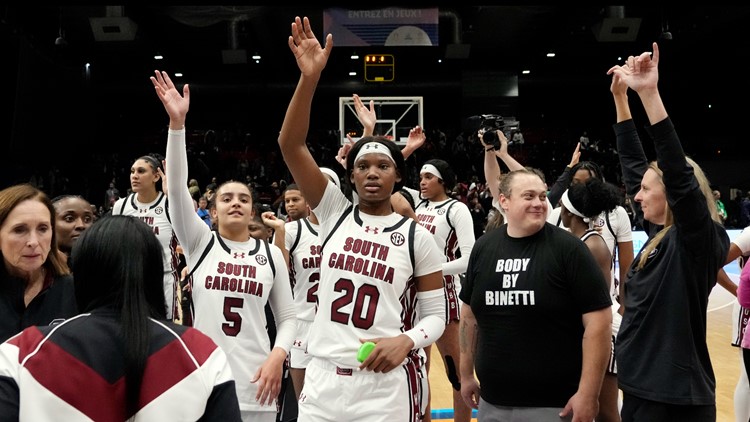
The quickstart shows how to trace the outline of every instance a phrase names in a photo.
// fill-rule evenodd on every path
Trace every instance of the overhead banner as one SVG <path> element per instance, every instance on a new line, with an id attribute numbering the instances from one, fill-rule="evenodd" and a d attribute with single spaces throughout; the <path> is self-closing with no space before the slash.
<path id="1" fill-rule="evenodd" d="M 439 46 L 438 28 L 439 18 L 439 12 L 438 8 L 417 9 L 390 7 L 386 8 L 367 10 L 355 10 L 339 8 L 329 8 L 324 10 L 324 34 L 332 33 L 336 46 Z"/>

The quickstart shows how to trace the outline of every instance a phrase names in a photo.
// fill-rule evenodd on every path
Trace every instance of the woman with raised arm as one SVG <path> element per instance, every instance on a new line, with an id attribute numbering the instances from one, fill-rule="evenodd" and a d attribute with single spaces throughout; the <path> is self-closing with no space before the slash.
<path id="1" fill-rule="evenodd" d="M 355 207 L 321 172 L 305 143 L 309 126 L 312 98 L 333 46 L 331 34 L 327 36 L 325 47 L 321 47 L 312 30 L 308 18 L 295 17 L 288 43 L 302 73 L 287 111 L 279 136 L 280 148 L 293 177 L 321 222 L 322 254 L 318 294 L 319 308 L 310 332 L 308 351 L 313 357 L 307 368 L 299 405 L 299 421 L 334 420 L 420 420 L 426 380 L 417 350 L 431 344 L 439 338 L 445 327 L 445 292 L 442 278 L 440 253 L 430 233 L 411 219 L 392 212 L 391 194 L 400 188 L 404 165 L 403 157 L 394 143 L 381 137 L 363 136 L 347 154 L 347 180 L 356 190 L 359 200 Z M 418 309 L 406 307 L 414 298 L 407 298 L 412 283 L 416 285 Z M 370 354 L 358 356 L 359 347 L 367 341 L 376 343 Z"/>
<path id="2" fill-rule="evenodd" d="M 658 85 L 659 47 L 653 42 L 653 53 L 645 52 L 638 56 L 630 56 L 625 64 L 614 66 L 607 71 L 612 77 L 611 89 L 616 107 L 617 121 L 614 127 L 627 193 L 635 195 L 649 239 L 636 257 L 625 281 L 625 310 L 616 342 L 619 387 L 623 392 L 622 421 L 663 420 L 698 421 L 716 421 L 715 379 L 706 340 L 706 324 L 708 297 L 717 280 L 717 273 L 723 265 L 729 246 L 728 237 L 720 222 L 709 183 L 699 166 L 686 156 L 660 96 Z M 657 161 L 648 163 L 630 113 L 627 92 L 628 88 L 637 92 L 651 125 L 646 128 L 654 140 Z"/>
<path id="3" fill-rule="evenodd" d="M 252 193 L 245 183 L 228 181 L 219 186 L 216 193 L 216 209 L 217 231 L 212 231 L 195 212 L 193 201 L 187 186 L 188 169 L 184 126 L 190 102 L 189 86 L 185 84 L 182 96 L 166 73 L 157 71 L 151 80 L 170 118 L 167 147 L 168 177 L 173 183 L 170 192 L 169 210 L 173 220 L 174 229 L 186 256 L 193 307 L 193 326 L 204 332 L 226 351 L 229 363 L 236 380 L 238 398 L 243 421 L 275 421 L 277 408 L 274 404 L 281 387 L 282 368 L 296 331 L 296 320 L 286 262 L 279 248 L 265 241 L 250 237 L 249 225 L 254 215 Z M 268 336 L 265 309 L 266 303 L 270 303 L 277 326 L 277 335 L 272 349 Z"/>

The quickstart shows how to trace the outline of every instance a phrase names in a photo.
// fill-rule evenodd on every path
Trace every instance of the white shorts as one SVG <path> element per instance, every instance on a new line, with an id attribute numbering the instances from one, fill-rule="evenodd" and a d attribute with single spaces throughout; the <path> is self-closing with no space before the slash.
<path id="1" fill-rule="evenodd" d="M 297 333 L 291 347 L 289 352 L 290 358 L 290 367 L 294 369 L 306 369 L 312 357 L 307 351 L 308 338 L 312 322 L 298 319 L 297 322 Z"/>
<path id="2" fill-rule="evenodd" d="M 616 337 L 619 331 L 622 319 L 622 316 L 617 312 L 617 308 L 619 308 L 619 304 L 615 304 L 611 307 L 612 311 L 612 335 Z"/>
<path id="3" fill-rule="evenodd" d="M 308 365 L 305 376 L 305 383 L 298 402 L 298 421 L 302 422 L 327 420 L 381 422 L 401 421 L 416 422 L 421 421 L 423 403 L 428 395 L 421 380 L 427 377 L 418 366 L 411 362 L 396 368 L 387 373 L 378 373 L 370 371 L 360 371 L 356 368 L 341 368 L 324 359 L 314 357 Z"/>
<path id="4" fill-rule="evenodd" d="M 246 411 L 241 411 L 241 416 L 242 422 L 275 422 L 277 414 L 274 412 L 268 412 Z"/>

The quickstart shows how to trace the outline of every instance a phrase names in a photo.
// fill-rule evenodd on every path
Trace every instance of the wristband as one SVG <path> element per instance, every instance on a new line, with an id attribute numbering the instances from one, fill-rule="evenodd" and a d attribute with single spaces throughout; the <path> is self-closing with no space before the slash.
<path id="1" fill-rule="evenodd" d="M 494 147 L 489 147 L 491 148 L 486 148 L 485 151 L 487 152 L 494 151 L 497 149 Z"/>

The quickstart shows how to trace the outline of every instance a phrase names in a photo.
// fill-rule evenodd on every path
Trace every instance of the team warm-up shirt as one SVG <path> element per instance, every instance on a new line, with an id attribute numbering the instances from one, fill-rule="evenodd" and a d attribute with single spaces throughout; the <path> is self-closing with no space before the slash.
<path id="1" fill-rule="evenodd" d="M 293 288 L 294 301 L 298 320 L 313 321 L 315 314 L 317 302 L 317 294 L 321 256 L 321 242 L 318 235 L 319 225 L 311 223 L 307 218 L 285 223 L 285 244 L 290 256 L 290 264 L 289 268 L 290 278 Z"/>
<path id="2" fill-rule="evenodd" d="M 92 420 L 103 421 L 126 420 L 123 354 L 119 311 L 99 309 L 91 313 L 79 315 L 55 326 L 31 327 L 0 345 L 0 419 L 27 421 L 63 421 Z M 209 338 L 197 330 L 169 322 L 150 319 L 149 351 L 143 376 L 139 403 L 133 421 L 152 421 L 205 420 L 218 421 L 239 420 L 239 411 L 232 374 L 223 351 Z"/>
<path id="3" fill-rule="evenodd" d="M 334 184 L 329 183 L 319 205 L 314 211 L 320 222 L 320 234 L 322 245 L 320 279 L 318 291 L 319 308 L 311 328 L 308 352 L 314 356 L 326 359 L 342 368 L 355 368 L 359 366 L 356 355 L 361 344 L 359 339 L 394 337 L 409 329 L 414 310 L 405 304 L 415 278 L 441 270 L 441 255 L 430 233 L 411 219 L 393 213 L 387 216 L 373 216 L 359 212 L 359 208 L 352 205 Z"/>
<path id="4" fill-rule="evenodd" d="M 192 297 L 194 309 L 193 326 L 208 335 L 226 352 L 236 383 L 240 409 L 244 411 L 277 411 L 275 406 L 261 406 L 255 401 L 258 385 L 249 382 L 268 356 L 271 347 L 266 328 L 265 305 L 269 302 L 278 327 L 274 347 L 280 347 L 288 352 L 296 333 L 296 319 L 288 273 L 282 251 L 274 245 L 252 238 L 243 242 L 230 241 L 211 231 L 195 212 L 187 186 L 187 160 L 184 131 L 170 131 L 167 149 L 168 179 L 174 182 L 175 189 L 170 189 L 170 209 L 175 231 L 185 252 L 187 265 L 191 272 Z"/>
<path id="5" fill-rule="evenodd" d="M 112 209 L 112 215 L 125 215 L 137 217 L 149 225 L 160 242 L 164 252 L 164 290 L 167 315 L 167 319 L 172 319 L 176 314 L 177 303 L 175 294 L 179 284 L 179 275 L 178 271 L 179 259 L 177 248 L 178 242 L 173 230 L 168 211 L 168 204 L 167 197 L 160 191 L 156 199 L 149 203 L 142 203 L 137 200 L 137 194 L 133 193 L 125 197 L 118 199 Z"/>
<path id="6" fill-rule="evenodd" d="M 495 405 L 521 407 L 563 407 L 577 390 L 581 375 L 582 362 L 583 314 L 611 306 L 611 301 L 603 274 L 587 247 L 581 240 L 550 224 L 546 224 L 537 234 L 522 238 L 513 238 L 507 235 L 507 224 L 488 232 L 478 239 L 472 251 L 464 285 L 459 297 L 463 302 L 470 305 L 479 326 L 475 366 L 483 400 Z"/>

